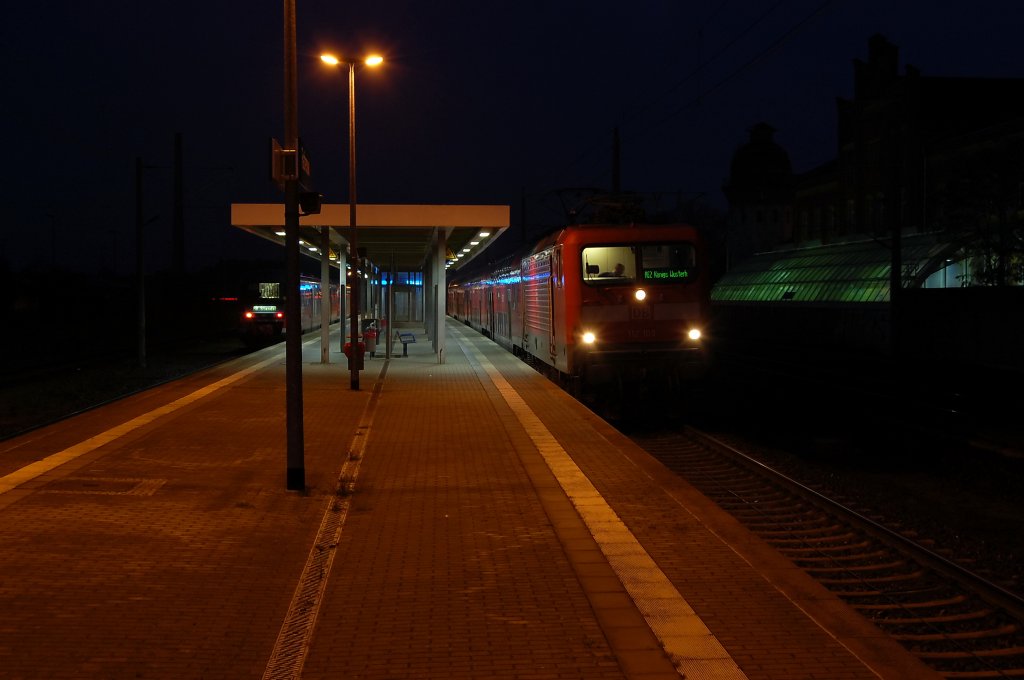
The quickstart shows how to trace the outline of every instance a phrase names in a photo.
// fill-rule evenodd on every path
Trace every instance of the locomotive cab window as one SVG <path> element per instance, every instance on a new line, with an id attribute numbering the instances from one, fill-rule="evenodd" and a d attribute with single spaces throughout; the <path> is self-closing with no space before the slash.
<path id="1" fill-rule="evenodd" d="M 646 283 L 681 283 L 695 276 L 696 257 L 694 245 L 688 243 L 666 243 L 662 244 L 648 244 L 590 247 L 582 250 L 584 282 L 593 285 L 612 285 L 625 282 L 642 281 Z"/>
<path id="2" fill-rule="evenodd" d="M 588 283 L 599 285 L 618 283 L 636 280 L 636 260 L 635 249 L 629 246 L 602 246 L 584 248 L 582 252 L 583 268 L 583 278 Z"/>
<path id="3" fill-rule="evenodd" d="M 656 283 L 660 282 L 681 283 L 695 276 L 696 258 L 694 245 L 687 243 L 668 243 L 670 244 L 645 245 L 641 247 L 640 257 L 641 279 L 646 282 Z"/>

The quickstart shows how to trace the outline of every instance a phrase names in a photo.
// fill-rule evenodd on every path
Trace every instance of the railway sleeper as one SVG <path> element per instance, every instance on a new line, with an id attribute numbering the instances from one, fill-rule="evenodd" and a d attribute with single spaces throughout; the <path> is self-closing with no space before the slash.
<path id="1" fill-rule="evenodd" d="M 756 531 L 763 539 L 774 535 L 783 536 L 812 536 L 822 534 L 831 534 L 842 529 L 842 526 L 837 524 L 800 529 L 787 529 L 783 523 L 772 524 L 770 525 L 766 523 L 763 527 L 772 526 L 777 526 L 781 528 L 777 529 L 747 526 L 752 530 Z"/>
<path id="2" fill-rule="evenodd" d="M 876 617 L 874 620 L 885 623 L 889 625 L 912 625 L 938 623 L 948 623 L 969 621 L 982 619 L 992 615 L 994 610 L 988 609 L 983 610 L 974 610 L 963 612 L 959 614 L 951 614 L 940 616 L 908 617 L 897 617 L 893 618 L 881 617 Z"/>
<path id="3" fill-rule="evenodd" d="M 836 579 L 822 578 L 816 580 L 825 585 L 842 585 L 854 582 L 865 583 L 891 583 L 903 581 L 910 581 L 919 579 L 923 576 L 924 572 L 920 570 L 907 573 L 893 574 L 888 576 L 868 577 L 861 577 L 846 579 Z"/>
<path id="4" fill-rule="evenodd" d="M 877 598 L 887 604 L 892 603 L 894 599 L 923 598 L 927 597 L 933 600 L 944 598 L 950 596 L 950 591 L 943 586 L 933 584 L 928 586 L 910 589 L 888 590 L 866 589 L 845 591 L 833 590 L 832 592 L 839 597 L 846 599 L 852 599 Z"/>
<path id="5" fill-rule="evenodd" d="M 852 565 L 829 567 L 803 567 L 805 571 L 813 575 L 818 574 L 861 573 L 884 570 L 895 570 L 899 568 L 905 568 L 908 562 L 901 560 L 883 563 L 875 563 L 859 565 Z"/>
<path id="6" fill-rule="evenodd" d="M 738 498 L 731 494 L 727 496 L 719 495 L 715 500 L 725 511 L 739 515 L 747 514 L 754 517 L 761 518 L 766 516 L 770 517 L 783 512 L 789 512 L 794 509 L 800 509 L 795 505 L 781 505 L 782 501 L 764 501 L 760 499 L 754 499 Z"/>
<path id="7" fill-rule="evenodd" d="M 767 504 L 785 502 L 792 502 L 792 496 L 760 480 L 733 480 L 728 483 L 728 493 L 742 499 L 749 496 L 758 504 Z"/>
<path id="8" fill-rule="evenodd" d="M 808 536 L 789 539 L 764 539 L 777 548 L 783 548 L 788 545 L 799 547 L 808 547 L 813 551 L 814 549 L 822 546 L 831 547 L 838 545 L 843 548 L 851 545 L 850 541 L 859 537 L 855 534 L 827 534 L 819 537 Z M 863 553 L 859 543 L 855 548 Z"/>
<path id="9" fill-rule="evenodd" d="M 966 602 L 967 598 L 961 594 L 953 597 L 942 600 L 934 600 L 904 603 L 851 604 L 852 608 L 862 611 L 879 611 L 909 609 L 920 609 L 946 607 Z"/>
<path id="10" fill-rule="evenodd" d="M 1020 656 L 1024 657 L 1024 646 L 1015 646 L 993 649 L 971 650 L 943 651 L 915 651 L 915 655 L 922 660 L 954 660 L 974 658 L 1001 658 L 1015 656 Z"/>
<path id="11" fill-rule="evenodd" d="M 793 505 L 793 512 L 785 514 L 781 512 L 774 512 L 769 517 L 763 518 L 766 522 L 773 525 L 788 522 L 795 524 L 802 524 L 827 520 L 832 522 L 832 518 L 815 509 L 802 504 Z M 702 490 L 703 494 L 711 496 L 709 492 Z"/>
<path id="12" fill-rule="evenodd" d="M 847 555 L 810 556 L 797 558 L 799 564 L 805 568 L 814 568 L 803 565 L 812 565 L 818 563 L 827 563 L 831 564 L 845 562 L 860 561 L 886 557 L 892 554 L 888 551 L 884 550 L 877 550 L 869 553 L 857 552 L 853 552 Z"/>
<path id="13" fill-rule="evenodd" d="M 809 553 L 863 550 L 871 547 L 871 541 L 864 540 L 854 543 L 848 542 L 859 537 L 855 534 L 848 533 L 828 537 L 822 540 L 816 541 L 808 539 L 764 539 L 778 549 L 796 553 L 803 552 Z"/>
<path id="14" fill-rule="evenodd" d="M 948 680 L 978 680 L 995 679 L 1018 678 L 1024 678 L 1024 669 L 1019 669 L 999 670 L 968 671 L 946 671 L 940 673 Z"/>
<path id="15" fill-rule="evenodd" d="M 1024 669 L 1011 669 L 1013 670 L 987 671 L 947 672 L 942 674 L 949 680 L 985 680 L 990 678 L 994 679 L 1019 678 L 1024 678 Z"/>
<path id="16" fill-rule="evenodd" d="M 1019 627 L 1014 624 L 1007 624 L 997 628 L 975 631 L 968 631 L 922 634 L 898 633 L 888 633 L 891 637 L 904 642 L 927 642 L 931 641 L 940 642 L 950 640 L 973 640 L 1011 635 L 1018 631 Z"/>

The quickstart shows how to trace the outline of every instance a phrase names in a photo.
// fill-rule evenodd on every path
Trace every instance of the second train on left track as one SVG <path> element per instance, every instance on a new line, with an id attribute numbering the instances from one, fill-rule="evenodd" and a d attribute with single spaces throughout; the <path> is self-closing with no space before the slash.
<path id="1" fill-rule="evenodd" d="M 243 306 L 239 327 L 239 335 L 247 345 L 253 347 L 283 340 L 287 323 L 285 312 L 286 302 L 284 292 L 287 286 L 279 280 L 251 282 L 242 297 Z M 297 321 L 303 334 L 321 327 L 321 311 L 325 297 L 322 293 L 320 280 L 309 276 L 301 276 L 299 285 L 300 317 Z M 332 283 L 329 290 L 330 318 L 331 323 L 339 321 L 340 303 L 338 286 Z"/>

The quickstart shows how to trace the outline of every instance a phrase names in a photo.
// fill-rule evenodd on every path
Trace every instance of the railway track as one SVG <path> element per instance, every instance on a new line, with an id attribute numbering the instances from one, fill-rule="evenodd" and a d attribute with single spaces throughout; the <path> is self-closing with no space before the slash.
<path id="1" fill-rule="evenodd" d="M 898 532 L 890 530 L 871 517 L 855 511 L 786 476 L 721 441 L 689 428 L 681 433 L 632 436 L 636 442 L 753 531 L 939 673 L 950 679 L 983 678 L 1024 678 L 1024 600 Z"/>
<path id="2" fill-rule="evenodd" d="M 169 382 L 251 353 L 232 336 L 224 336 L 174 347 L 163 347 L 151 352 L 147 368 L 138 368 L 135 358 L 115 357 L 89 358 L 43 368 L 35 367 L 8 370 L 0 381 L 0 431 L 0 440 L 10 438 Z"/>

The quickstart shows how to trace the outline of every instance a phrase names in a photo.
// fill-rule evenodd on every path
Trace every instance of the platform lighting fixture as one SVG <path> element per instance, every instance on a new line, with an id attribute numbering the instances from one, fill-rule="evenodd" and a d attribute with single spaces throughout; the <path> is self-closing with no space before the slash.
<path id="1" fill-rule="evenodd" d="M 276 231 L 273 233 L 277 236 L 278 236 L 282 237 L 286 235 L 286 232 L 284 231 Z"/>
<path id="2" fill-rule="evenodd" d="M 489 236 L 491 232 L 483 231 L 479 233 L 479 237 L 481 238 L 485 238 Z"/>
<path id="3" fill-rule="evenodd" d="M 349 159 L 349 245 L 351 249 L 351 258 L 358 264 L 360 259 L 357 241 L 358 232 L 356 214 L 357 199 L 356 194 L 356 170 L 355 95 L 355 69 L 356 61 L 351 59 L 344 61 L 331 54 L 322 54 L 320 58 L 326 64 L 336 67 L 343 63 L 348 64 L 348 99 Z M 350 286 L 351 304 L 350 337 L 354 346 L 359 336 L 359 278 L 357 275 Z M 358 362 L 353 358 L 350 362 L 350 386 L 352 390 L 359 390 L 359 373 Z M 383 58 L 379 55 L 373 54 L 366 57 L 363 61 L 368 67 L 376 67 L 383 63 Z"/>
<path id="4" fill-rule="evenodd" d="M 467 253 L 471 252 L 471 248 L 466 247 L 468 248 L 463 248 L 463 253 Z"/>
<path id="5" fill-rule="evenodd" d="M 481 242 L 477 241 L 471 241 L 470 244 L 472 246 L 478 245 Z"/>

